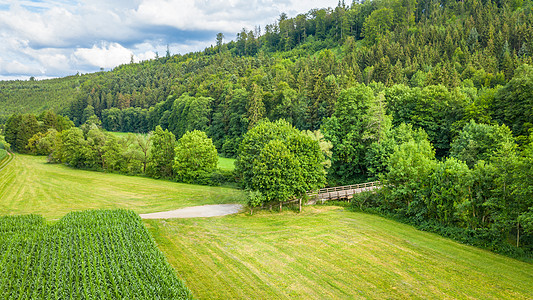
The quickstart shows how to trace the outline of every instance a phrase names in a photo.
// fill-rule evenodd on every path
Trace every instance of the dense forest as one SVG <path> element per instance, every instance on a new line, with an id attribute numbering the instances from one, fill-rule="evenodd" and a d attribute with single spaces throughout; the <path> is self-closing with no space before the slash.
<path id="1" fill-rule="evenodd" d="M 87 74 L 79 77 L 79 75 L 39 81 L 32 78 L 27 81 L 18 80 L 14 81 L 0 81 L 0 121 L 5 123 L 6 117 L 14 113 L 22 114 L 23 113 L 40 113 L 46 110 L 60 111 L 74 100 L 79 92 L 79 88 L 82 83 L 95 76 L 95 74 Z"/>
<path id="2" fill-rule="evenodd" d="M 158 134 L 167 135 L 173 145 L 188 132 L 196 130 L 205 132 L 221 155 L 235 158 L 243 153 L 242 141 L 247 139 L 249 130 L 266 121 L 284 120 L 291 126 L 332 145 L 323 153 L 327 169 L 327 184 L 331 186 L 381 179 L 385 186 L 379 199 L 359 203 L 361 208 L 372 206 L 414 220 L 432 220 L 443 226 L 471 230 L 470 234 L 500 245 L 512 240 L 516 247 L 530 252 L 533 245 L 533 139 L 533 0 L 493 1 L 377 0 L 347 5 L 342 1 L 335 9 L 319 9 L 290 18 L 283 13 L 276 22 L 262 29 L 242 30 L 235 41 L 225 42 L 222 34 L 217 35 L 214 45 L 201 52 L 166 56 L 136 64 L 121 65 L 112 71 L 45 81 L 0 82 L 0 102 L 4 116 L 21 111 L 40 97 L 44 98 L 38 110 L 50 108 L 72 120 L 73 125 L 86 127 L 67 131 L 85 144 L 96 141 L 89 133 L 99 134 L 98 125 L 105 130 L 144 133 L 157 130 Z M 39 151 L 35 147 L 51 128 L 60 132 L 68 121 L 60 119 L 61 126 L 43 126 L 45 116 L 15 115 L 6 122 L 6 139 L 18 151 Z M 31 124 L 33 133 L 41 133 L 28 145 L 13 132 L 26 132 L 23 124 Z M 125 167 L 112 170 L 128 173 L 149 173 L 141 158 L 132 171 Z M 175 178 L 171 168 L 149 176 Z M 79 167 L 92 168 L 85 159 L 76 161 Z M 274 140 L 270 149 L 283 147 Z M 45 154 L 59 150 L 50 147 Z M 99 170 L 106 165 L 98 160 Z"/>

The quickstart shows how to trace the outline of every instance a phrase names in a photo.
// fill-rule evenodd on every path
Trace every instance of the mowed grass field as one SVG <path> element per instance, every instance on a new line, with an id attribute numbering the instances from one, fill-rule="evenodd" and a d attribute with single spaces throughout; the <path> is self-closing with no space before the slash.
<path id="1" fill-rule="evenodd" d="M 410 226 L 373 215 L 348 211 L 337 207 L 306 207 L 303 213 L 286 212 L 282 213 L 259 212 L 251 216 L 244 213 L 220 218 L 198 219 L 144 220 L 159 247 L 196 297 L 202 299 L 351 299 L 357 298 L 382 299 L 533 299 L 533 265 L 476 248 L 460 244 L 433 234 L 419 231 Z"/>
<path id="2" fill-rule="evenodd" d="M 222 170 L 229 171 L 233 171 L 235 168 L 235 159 L 229 158 L 219 157 L 218 164 L 218 168 Z"/>
<path id="3" fill-rule="evenodd" d="M 31 214 L 39 214 L 49 219 L 55 219 L 61 217 L 74 210 L 98 209 L 105 208 L 111 209 L 120 208 L 131 209 L 138 213 L 146 213 L 170 210 L 191 206 L 210 204 L 237 203 L 244 201 L 241 191 L 232 188 L 191 185 L 147 178 L 73 169 L 63 165 L 46 164 L 46 158 L 23 155 L 16 155 L 13 161 L 0 172 L 0 215 Z"/>
<path id="4" fill-rule="evenodd" d="M 7 151 L 3 149 L 0 149 L 0 162 L 4 160 L 7 156 Z"/>
<path id="5" fill-rule="evenodd" d="M 373 215 L 348 211 L 341 207 L 305 207 L 302 213 L 287 211 L 282 213 L 262 211 L 251 216 L 246 213 L 225 217 L 144 221 L 160 249 L 194 296 L 200 299 L 348 299 L 361 298 L 388 299 L 533 299 L 533 264 L 519 261 L 476 248 L 460 244 L 433 234 L 419 231 L 410 226 Z M 14 160 L 0 172 L 0 215 L 26 214 L 31 213 L 40 214 L 49 219 L 58 219 L 71 211 L 98 208 L 128 208 L 140 213 L 161 211 L 196 205 L 243 202 L 242 191 L 229 188 L 190 185 L 146 178 L 72 169 L 62 165 L 48 165 L 43 157 L 16 155 Z"/>

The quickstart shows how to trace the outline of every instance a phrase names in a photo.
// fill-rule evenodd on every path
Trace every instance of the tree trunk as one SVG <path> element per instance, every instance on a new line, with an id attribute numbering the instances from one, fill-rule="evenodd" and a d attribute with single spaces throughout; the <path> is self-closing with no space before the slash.
<path id="1" fill-rule="evenodd" d="M 302 200 L 300 197 L 299 202 L 299 211 L 301 214 L 302 208 Z"/>
<path id="2" fill-rule="evenodd" d="M 282 202 L 278 203 L 280 204 L 279 207 L 279 211 L 282 212 Z"/>

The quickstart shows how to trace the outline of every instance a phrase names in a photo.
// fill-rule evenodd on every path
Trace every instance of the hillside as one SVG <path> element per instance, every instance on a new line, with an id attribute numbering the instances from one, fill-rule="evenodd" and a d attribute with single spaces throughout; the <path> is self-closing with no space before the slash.
<path id="1" fill-rule="evenodd" d="M 196 297 L 203 299 L 253 298 L 258 299 L 377 299 L 381 298 L 404 299 L 464 299 L 528 299 L 533 297 L 533 266 L 529 263 L 521 262 L 469 246 L 462 245 L 436 235 L 419 231 L 409 226 L 368 214 L 346 211 L 337 207 L 307 207 L 303 213 L 297 215 L 293 212 L 275 213 L 264 212 L 253 216 L 240 215 L 221 218 L 185 220 L 146 220 L 145 223 L 168 260 Z"/>
<path id="2" fill-rule="evenodd" d="M 80 85 L 94 76 L 93 74 L 71 76 L 63 78 L 43 80 L 38 81 L 34 80 L 22 81 L 0 81 L 0 120 L 14 113 L 39 113 L 46 110 L 61 111 L 76 99 L 76 95 L 78 95 Z"/>
<path id="3" fill-rule="evenodd" d="M 202 130 L 202 138 L 223 157 L 243 157 L 243 139 L 261 123 L 266 133 L 278 122 L 293 132 L 307 130 L 302 140 L 315 139 L 309 144 L 326 146 L 314 152 L 317 174 L 327 173 L 327 178 L 317 177 L 316 185 L 338 186 L 380 179 L 383 185 L 382 193 L 373 199 L 363 199 L 360 208 L 385 212 L 449 235 L 464 238 L 476 245 L 518 257 L 530 257 L 533 250 L 533 124 L 533 1 L 421 1 L 377 0 L 347 5 L 343 2 L 333 9 L 316 9 L 292 18 L 282 13 L 277 21 L 261 30 L 239 32 L 236 40 L 225 43 L 219 34 L 215 45 L 200 52 L 165 57 L 118 66 L 112 71 L 82 76 L 71 103 L 59 109 L 81 128 L 69 128 L 72 124 L 50 113 L 10 117 L 5 126 L 5 139 L 15 151 L 49 155 L 52 161 L 80 168 L 142 175 L 179 181 L 216 184 L 242 179 L 247 188 L 253 187 L 246 179 L 254 159 L 237 161 L 236 172 L 200 172 L 184 175 L 189 169 L 177 166 L 174 141 L 179 141 L 187 131 Z M 282 140 L 248 155 L 256 158 L 264 149 L 263 164 L 253 170 L 273 175 L 270 162 L 284 162 L 283 171 L 312 165 L 295 159 Z M 135 142 L 110 138 L 103 130 L 127 132 L 154 132 L 154 139 Z M 266 190 L 268 180 L 256 175 L 253 188 Z M 249 135 L 250 146 L 266 135 Z M 286 153 L 284 161 L 270 154 L 281 152 Z M 299 187 L 301 192 L 309 188 L 305 184 L 286 187 Z M 298 174 L 287 173 L 287 178 L 299 178 Z M 269 196 L 269 201 L 282 199 Z"/>
<path id="4" fill-rule="evenodd" d="M 32 82 L 4 82 L 6 93 L 0 93 L 1 114 L 55 109 L 66 114 L 77 124 L 84 123 L 93 113 L 102 120 L 104 128 L 115 131 L 147 132 L 158 125 L 171 130 L 179 137 L 188 129 L 206 130 L 226 155 L 234 156 L 236 143 L 245 131 L 262 117 L 287 119 L 298 128 L 315 130 L 321 127 L 324 119 L 332 115 L 339 92 L 358 83 L 379 83 L 373 87 L 377 93 L 396 84 L 403 84 L 412 88 L 443 84 L 450 92 L 461 91 L 468 100 L 459 110 L 468 108 L 499 122 L 508 121 L 489 105 L 475 100 L 481 97 L 486 98 L 487 90 L 507 83 L 521 64 L 531 64 L 533 50 L 532 1 L 505 3 L 497 1 L 465 1 L 441 3 L 437 1 L 367 1 L 350 5 L 341 4 L 333 9 L 313 10 L 290 19 L 282 14 L 278 21 L 259 32 L 242 30 L 235 41 L 207 48 L 202 52 L 164 57 L 136 64 L 122 65 L 109 72 Z M 177 101 L 184 94 L 191 97 Z"/>
<path id="5" fill-rule="evenodd" d="M 60 218 L 72 210 L 101 209 L 112 209 L 121 208 L 133 210 L 137 213 L 148 213 L 171 210 L 191 206 L 209 204 L 235 203 L 242 200 L 242 192 L 235 189 L 219 187 L 210 187 L 177 183 L 161 180 L 114 174 L 104 174 L 96 172 L 75 170 L 65 166 L 47 164 L 45 158 L 23 155 L 16 155 L 14 160 L 0 172 L 0 215 L 39 214 L 48 219 Z"/>

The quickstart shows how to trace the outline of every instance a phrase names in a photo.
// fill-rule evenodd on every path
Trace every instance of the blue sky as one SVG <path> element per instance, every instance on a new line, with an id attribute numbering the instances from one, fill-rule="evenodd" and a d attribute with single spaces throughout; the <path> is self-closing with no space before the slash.
<path id="1" fill-rule="evenodd" d="M 164 55 L 168 45 L 172 54 L 201 50 L 214 43 L 216 33 L 223 32 L 228 40 L 235 38 L 235 34 L 243 28 L 251 29 L 273 23 L 283 11 L 291 16 L 307 12 L 313 8 L 335 7 L 339 0 L 283 0 L 279 1 L 267 0 L 80 0 L 73 1 L 59 0 L 0 0 L 0 80 L 13 79 L 27 79 L 31 76 L 38 78 L 56 77 L 97 71 L 102 67 L 107 70 L 130 61 L 132 54 L 136 61 L 154 58 L 157 53 Z"/>

